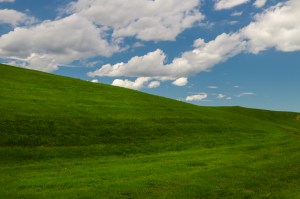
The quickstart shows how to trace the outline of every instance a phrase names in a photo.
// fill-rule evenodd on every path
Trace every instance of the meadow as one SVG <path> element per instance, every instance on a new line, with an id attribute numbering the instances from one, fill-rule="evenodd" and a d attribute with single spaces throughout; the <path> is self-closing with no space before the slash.
<path id="1" fill-rule="evenodd" d="M 300 128 L 299 113 L 261 110 L 238 107 L 203 107 L 127 89 L 29 70 L 4 65 L 0 66 L 0 198 L 208 198 L 300 198 Z"/>

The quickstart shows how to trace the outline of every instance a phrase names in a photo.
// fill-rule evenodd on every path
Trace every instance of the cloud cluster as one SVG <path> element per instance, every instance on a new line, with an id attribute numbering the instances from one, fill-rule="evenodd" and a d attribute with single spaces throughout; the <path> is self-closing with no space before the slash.
<path id="1" fill-rule="evenodd" d="M 98 55 L 109 56 L 113 53 L 119 50 L 119 47 L 108 42 L 103 38 L 104 30 L 95 26 L 92 22 L 75 14 L 65 18 L 52 21 L 46 21 L 36 26 L 20 28 L 16 28 L 12 31 L 0 37 L 0 57 L 5 58 L 16 59 L 20 61 L 22 66 L 28 68 L 49 72 L 57 70 L 58 66 L 68 64 L 74 61 L 91 57 Z"/>
<path id="2" fill-rule="evenodd" d="M 284 3 L 280 3 L 268 9 L 264 13 L 260 14 L 255 17 L 256 20 L 246 27 L 242 29 L 240 34 L 246 39 L 248 39 L 249 47 L 249 51 L 253 53 L 258 53 L 267 49 L 274 48 L 280 51 L 288 52 L 300 50 L 300 20 L 300 11 L 299 13 L 300 5 L 300 1 L 296 0 L 291 0 Z"/>
<path id="3" fill-rule="evenodd" d="M 205 17 L 199 12 L 200 0 L 191 0 L 182 2 L 178 0 L 158 0 L 154 1 L 144 0 L 133 0 L 129 2 L 121 0 L 78 0 L 69 4 L 63 13 L 66 15 L 51 21 L 50 20 L 41 22 L 33 26 L 23 27 L 18 27 L 6 34 L 0 36 L 0 58 L 9 59 L 23 67 L 49 72 L 57 70 L 59 66 L 69 64 L 75 61 L 90 58 L 96 56 L 109 56 L 121 50 L 120 43 L 124 37 L 135 37 L 142 40 L 152 41 L 165 40 L 174 40 L 184 30 L 191 27 L 197 22 L 201 21 Z M 14 10 L 9 10 L 0 10 L 0 23 L 5 23 L 15 26 L 22 24 L 29 25 L 35 22 L 33 18 Z M 14 2 L 11 0 L 1 0 L 1 2 Z"/>
<path id="4" fill-rule="evenodd" d="M 132 0 L 129 2 L 122 0 L 80 0 L 70 4 L 67 10 L 70 13 L 77 13 L 82 16 L 85 17 L 96 24 L 106 26 L 111 28 L 113 37 L 125 37 L 134 36 L 139 39 L 148 41 L 151 40 L 173 40 L 184 30 L 193 26 L 194 23 L 201 21 L 205 17 L 199 12 L 200 0 L 190 0 L 186 1 L 174 0 Z"/>
<path id="5" fill-rule="evenodd" d="M 272 48 L 286 52 L 300 50 L 300 21 L 298 20 L 300 17 L 300 1 L 296 0 L 291 0 L 284 3 L 280 3 L 266 10 L 261 14 L 255 15 L 255 21 L 251 23 L 247 26 L 234 33 L 224 33 L 218 36 L 213 40 L 206 43 L 203 39 L 197 39 L 194 43 L 194 49 L 183 53 L 180 57 L 175 58 L 171 63 L 166 63 L 166 55 L 162 50 L 158 49 L 143 56 L 131 58 L 127 63 L 119 63 L 112 65 L 108 64 L 104 65 L 99 69 L 93 72 L 87 73 L 91 76 L 108 76 L 113 77 L 122 76 L 139 77 L 143 76 L 150 77 L 168 77 L 171 79 L 185 77 L 204 71 L 210 70 L 213 66 L 239 54 L 244 52 L 257 54 L 262 51 Z"/>
<path id="6" fill-rule="evenodd" d="M 151 88 L 155 88 L 159 86 L 161 82 L 153 81 L 149 83 L 149 80 L 150 82 L 152 78 L 148 77 L 140 77 L 135 80 L 136 81 L 131 81 L 127 79 L 124 80 L 120 79 L 115 79 L 112 84 L 112 85 L 116 86 L 123 87 L 136 90 L 139 90 L 146 87 Z"/>
<path id="7" fill-rule="evenodd" d="M 138 77 L 142 76 L 157 77 L 166 77 L 175 78 L 186 77 L 192 74 L 198 73 L 202 71 L 206 71 L 216 64 L 226 60 L 229 58 L 234 56 L 240 52 L 245 48 L 240 41 L 240 34 L 233 34 L 229 35 L 224 33 L 220 35 L 214 40 L 207 43 L 203 43 L 193 50 L 183 53 L 181 57 L 175 58 L 170 64 L 166 64 L 166 55 L 162 50 L 158 49 L 143 56 L 138 57 L 138 56 L 132 58 L 126 63 L 121 62 L 113 65 L 108 64 L 104 65 L 99 69 L 93 72 L 88 73 L 89 76 L 108 76 L 112 77 L 121 76 Z"/>
<path id="8" fill-rule="evenodd" d="M 14 27 L 20 25 L 30 25 L 35 23 L 38 21 L 33 17 L 29 16 L 21 12 L 15 11 L 17 10 L 7 9 L 0 9 L 0 24 L 6 24 L 10 25 Z"/>

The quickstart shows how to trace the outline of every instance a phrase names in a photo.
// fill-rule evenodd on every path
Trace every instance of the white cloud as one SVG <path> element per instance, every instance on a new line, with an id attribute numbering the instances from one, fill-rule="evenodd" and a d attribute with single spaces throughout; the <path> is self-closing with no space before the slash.
<path id="1" fill-rule="evenodd" d="M 160 86 L 160 81 L 151 81 L 154 79 L 150 77 L 140 77 L 133 81 L 126 79 L 125 80 L 119 79 L 115 79 L 112 83 L 112 85 L 116 86 L 123 87 L 136 90 L 140 90 L 144 88 L 149 88 L 151 89 L 156 88 Z"/>
<path id="2" fill-rule="evenodd" d="M 160 49 L 157 50 L 149 53 L 145 55 L 140 57 L 136 56 L 132 58 L 126 63 L 118 63 L 114 65 L 107 64 L 102 66 L 99 70 L 97 70 L 94 72 L 89 72 L 88 75 L 92 77 L 97 76 L 109 76 L 113 77 L 118 76 L 141 77 L 146 76 L 168 76 L 167 73 L 167 68 L 165 68 L 164 63 L 166 56 Z M 166 75 L 163 74 L 165 73 Z"/>
<path id="3" fill-rule="evenodd" d="M 140 77 L 144 76 L 153 77 L 170 77 L 175 78 L 186 77 L 192 74 L 198 73 L 203 71 L 207 71 L 216 64 L 224 61 L 231 57 L 232 57 L 241 52 L 245 47 L 241 41 L 239 34 L 224 34 L 226 33 L 220 35 L 214 40 L 204 44 L 198 48 L 194 49 L 194 50 L 183 53 L 181 57 L 176 58 L 169 64 L 165 64 L 166 60 L 166 54 L 160 49 L 139 57 L 137 56 L 132 58 L 126 63 L 121 62 L 113 65 L 108 64 L 104 65 L 99 69 L 93 72 L 89 72 L 88 75 L 92 77 L 97 76 L 121 76 Z"/>
<path id="4" fill-rule="evenodd" d="M 208 86 L 208 88 L 213 89 L 217 89 L 219 87 L 215 86 Z"/>
<path id="5" fill-rule="evenodd" d="M 136 90 L 139 90 L 147 86 L 145 85 L 152 79 L 148 77 L 140 77 L 135 80 L 136 81 L 131 81 L 127 79 L 123 80 L 119 79 L 115 79 L 112 84 L 112 85 L 116 86 L 123 87 Z"/>
<path id="6" fill-rule="evenodd" d="M 218 10 L 226 9 L 230 9 L 232 8 L 246 3 L 250 1 L 248 0 L 218 0 L 215 4 L 215 9 Z"/>
<path id="7" fill-rule="evenodd" d="M 235 33 L 228 34 L 224 33 L 218 36 L 213 40 L 205 43 L 203 39 L 197 39 L 194 43 L 194 50 L 184 52 L 181 56 L 174 59 L 171 63 L 167 64 L 165 53 L 159 49 L 143 56 L 131 58 L 127 63 L 119 63 L 112 65 L 108 64 L 103 66 L 98 70 L 89 73 L 90 76 L 120 76 L 141 77 L 145 76 L 150 77 L 164 77 L 175 78 L 186 77 L 204 71 L 209 71 L 213 66 L 239 54 L 244 52 L 257 53 L 271 48 L 275 48 L 280 51 L 293 51 L 300 50 L 300 20 L 298 20 L 300 17 L 300 1 L 296 0 L 291 0 L 285 3 L 280 3 L 275 6 L 268 9 L 255 17 L 255 21 Z"/>
<path id="8" fill-rule="evenodd" d="M 180 78 L 179 78 L 172 82 L 173 85 L 180 86 L 184 86 L 188 83 L 188 79 L 186 77 L 182 77 Z"/>
<path id="9" fill-rule="evenodd" d="M 104 34 L 102 29 L 97 27 L 89 21 L 77 15 L 71 15 L 71 16 L 53 21 L 46 21 L 38 25 L 32 27 L 16 28 L 12 31 L 0 37 L 0 58 L 16 59 L 22 61 L 24 67 L 44 71 L 51 72 L 58 69 L 59 64 L 60 65 L 68 64 L 76 60 L 79 60 L 95 56 L 109 56 L 120 49 L 116 46 L 108 43 L 102 36 Z"/>
<path id="10" fill-rule="evenodd" d="M 15 0 L 0 0 L 0 4 L 2 2 L 15 2 Z"/>
<path id="11" fill-rule="evenodd" d="M 96 79 L 91 80 L 92 83 L 98 83 L 100 82 Z"/>
<path id="12" fill-rule="evenodd" d="M 222 94 L 218 94 L 217 97 L 218 99 L 222 99 L 226 97 L 226 95 Z"/>
<path id="13" fill-rule="evenodd" d="M 199 12 L 200 0 L 191 0 L 187 1 L 175 0 L 158 0 L 154 1 L 150 0 L 131 0 L 130 2 L 122 0 L 79 0 L 79 1 L 71 3 L 67 9 L 67 12 L 76 13 L 88 18 L 91 21 L 99 25 L 103 25 L 112 28 L 114 37 L 125 37 L 134 36 L 139 39 L 148 41 L 151 40 L 173 40 L 184 30 L 191 27 L 195 23 L 200 21 L 205 17 Z"/>
<path id="14" fill-rule="evenodd" d="M 196 39 L 193 44 L 193 47 L 196 48 L 200 48 L 204 46 L 205 46 L 205 41 L 201 38 L 197 39 Z"/>
<path id="15" fill-rule="evenodd" d="M 245 92 L 241 93 L 235 96 L 240 97 L 252 95 L 256 95 L 256 93 L 250 92 Z"/>
<path id="16" fill-rule="evenodd" d="M 284 3 L 280 3 L 268 9 L 264 13 L 260 14 L 255 17 L 256 20 L 246 27 L 240 31 L 243 37 L 249 40 L 249 47 L 248 51 L 254 53 L 258 53 L 265 50 L 272 48 L 276 48 L 277 50 L 287 52 L 300 50 L 300 11 L 300 0 L 291 0 Z"/>
<path id="17" fill-rule="evenodd" d="M 160 82 L 158 81 L 153 81 L 149 83 L 148 88 L 156 88 L 160 86 Z"/>
<path id="18" fill-rule="evenodd" d="M 267 0 L 257 0 L 254 2 L 254 6 L 258 8 L 259 8 L 263 7 L 266 3 Z"/>
<path id="19" fill-rule="evenodd" d="M 17 10 L 7 9 L 0 9 L 0 24 L 8 24 L 14 27 L 18 25 L 23 25 L 21 24 L 28 25 L 32 24 L 36 22 L 38 21 L 33 17 L 27 15 L 21 12 L 15 11 Z"/>
<path id="20" fill-rule="evenodd" d="M 205 93 L 200 93 L 200 94 L 188 96 L 186 97 L 186 101 L 200 101 L 207 98 L 209 96 Z"/>

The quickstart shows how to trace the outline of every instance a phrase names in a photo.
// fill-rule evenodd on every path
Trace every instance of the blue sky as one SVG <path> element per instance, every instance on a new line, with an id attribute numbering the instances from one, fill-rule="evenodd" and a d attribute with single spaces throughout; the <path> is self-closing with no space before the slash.
<path id="1" fill-rule="evenodd" d="M 300 0 L 184 0 L 78 0 L 74 1 L 66 0 L 0 0 L 0 61 L 8 64 L 91 81 L 125 87 L 205 106 L 241 106 L 277 110 L 300 111 Z"/>

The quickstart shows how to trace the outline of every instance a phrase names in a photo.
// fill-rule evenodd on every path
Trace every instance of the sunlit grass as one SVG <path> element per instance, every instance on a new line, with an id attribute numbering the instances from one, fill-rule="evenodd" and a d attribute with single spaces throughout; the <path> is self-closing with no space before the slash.
<path id="1" fill-rule="evenodd" d="M 278 112 L 248 109 L 237 107 L 200 107 L 131 90 L 83 81 L 32 71 L 0 65 L 0 198 L 281 198 L 299 198 L 300 160 L 300 130 L 299 113 Z"/>

